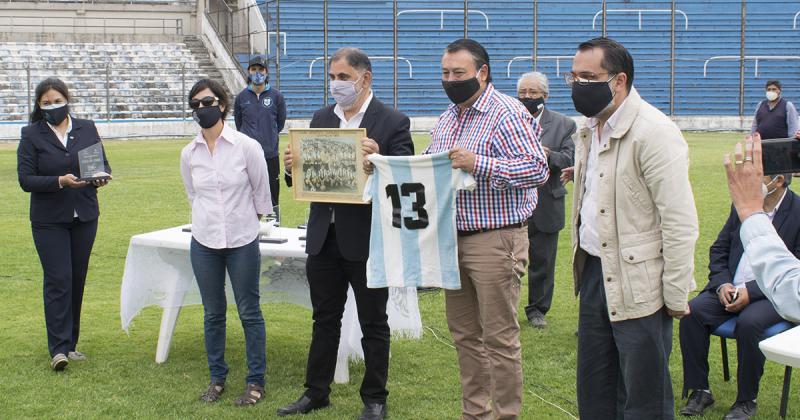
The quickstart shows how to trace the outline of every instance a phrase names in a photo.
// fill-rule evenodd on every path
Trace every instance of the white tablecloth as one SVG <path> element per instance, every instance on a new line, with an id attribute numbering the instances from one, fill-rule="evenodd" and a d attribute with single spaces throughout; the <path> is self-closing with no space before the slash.
<path id="1" fill-rule="evenodd" d="M 194 278 L 188 254 L 191 234 L 182 230 L 189 225 L 132 236 L 127 254 L 121 290 L 120 309 L 122 327 L 127 333 L 133 319 L 145 306 L 158 305 L 164 309 L 156 355 L 156 363 L 162 363 L 167 359 L 172 336 L 181 307 L 202 303 L 198 288 Z M 280 244 L 260 243 L 262 259 L 261 302 L 289 302 L 311 308 L 307 281 L 305 273 L 305 241 L 299 238 L 305 235 L 305 230 L 284 228 L 274 228 L 271 237 L 287 238 L 288 242 Z M 394 335 L 411 338 L 420 338 L 422 330 L 415 288 L 391 288 L 387 308 L 390 327 Z M 342 331 L 336 377 L 337 382 L 347 382 L 347 360 L 364 358 L 360 343 L 361 335 L 352 289 L 348 293 L 348 298 L 342 322 Z M 229 282 L 226 288 L 229 303 L 234 302 Z M 202 326 L 198 326 L 198 332 L 202 331 Z"/>

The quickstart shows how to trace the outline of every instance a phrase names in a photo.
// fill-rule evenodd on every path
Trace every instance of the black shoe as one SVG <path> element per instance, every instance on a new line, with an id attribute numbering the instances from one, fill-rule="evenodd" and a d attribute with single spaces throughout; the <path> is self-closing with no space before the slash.
<path id="1" fill-rule="evenodd" d="M 387 410 L 386 404 L 376 403 L 366 403 L 358 419 L 359 420 L 381 420 L 386 418 Z"/>
<path id="2" fill-rule="evenodd" d="M 749 419 L 755 415 L 757 411 L 757 405 L 755 401 L 744 401 L 740 402 L 737 402 L 733 404 L 729 412 L 724 416 L 723 420 L 745 420 Z"/>
<path id="3" fill-rule="evenodd" d="M 529 324 L 533 327 L 539 329 L 543 329 L 547 327 L 547 322 L 544 315 L 538 311 L 534 313 L 529 317 Z"/>
<path id="4" fill-rule="evenodd" d="M 705 410 L 714 404 L 714 400 L 713 396 L 710 392 L 699 390 L 693 390 L 689 397 L 686 405 L 680 412 L 681 415 L 686 416 L 701 416 Z"/>
<path id="5" fill-rule="evenodd" d="M 297 414 L 305 414 L 315 410 L 327 407 L 330 405 L 329 399 L 326 399 L 318 401 L 312 400 L 311 398 L 304 394 L 299 399 L 292 403 L 277 410 L 277 415 L 281 416 Z"/>

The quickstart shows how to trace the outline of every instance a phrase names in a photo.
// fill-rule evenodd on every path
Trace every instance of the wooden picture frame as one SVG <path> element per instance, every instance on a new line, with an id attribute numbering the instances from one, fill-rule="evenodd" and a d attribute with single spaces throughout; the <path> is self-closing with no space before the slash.
<path id="1" fill-rule="evenodd" d="M 367 175 L 363 172 L 362 160 L 361 141 L 366 135 L 366 129 L 312 128 L 305 129 L 291 128 L 288 133 L 293 157 L 292 170 L 293 195 L 295 200 L 304 201 L 357 204 L 364 204 L 363 193 Z"/>

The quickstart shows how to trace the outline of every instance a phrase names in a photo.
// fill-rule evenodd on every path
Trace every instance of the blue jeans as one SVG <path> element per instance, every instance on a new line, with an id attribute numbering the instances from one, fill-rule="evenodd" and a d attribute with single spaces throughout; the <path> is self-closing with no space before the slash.
<path id="1" fill-rule="evenodd" d="M 249 244 L 236 248 L 213 249 L 204 246 L 192 238 L 190 249 L 190 259 L 201 296 L 204 308 L 204 335 L 211 381 L 224 383 L 228 372 L 228 367 L 224 359 L 226 339 L 226 314 L 227 304 L 225 290 L 225 281 L 226 267 L 230 278 L 239 316 L 244 330 L 248 371 L 247 382 L 264 386 L 264 374 L 266 366 L 265 345 L 266 338 L 264 321 L 260 307 L 259 285 L 260 269 L 260 258 L 259 243 L 257 239 Z"/>

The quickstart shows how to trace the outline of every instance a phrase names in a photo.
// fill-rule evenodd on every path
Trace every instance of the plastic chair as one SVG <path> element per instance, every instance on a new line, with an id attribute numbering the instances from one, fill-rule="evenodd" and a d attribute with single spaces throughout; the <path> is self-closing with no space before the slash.
<path id="1" fill-rule="evenodd" d="M 797 346 L 800 341 L 800 327 L 796 327 L 792 329 L 764 340 L 759 343 L 759 348 L 768 360 L 785 365 L 785 370 L 783 387 L 781 399 L 780 412 L 781 418 L 785 418 L 787 410 L 792 367 L 800 367 L 800 348 Z"/>
<path id="2" fill-rule="evenodd" d="M 718 327 L 712 334 L 720 337 L 721 350 L 723 367 L 723 378 L 725 382 L 729 381 L 730 377 L 726 339 L 735 339 L 734 333 L 738 315 L 729 319 Z M 792 367 L 787 365 L 785 370 L 783 391 L 781 399 L 780 414 L 781 418 L 785 418 L 788 401 L 788 394 Z M 786 321 L 782 321 L 773 325 L 765 330 L 765 339 L 775 336 L 795 327 L 795 325 Z"/>

